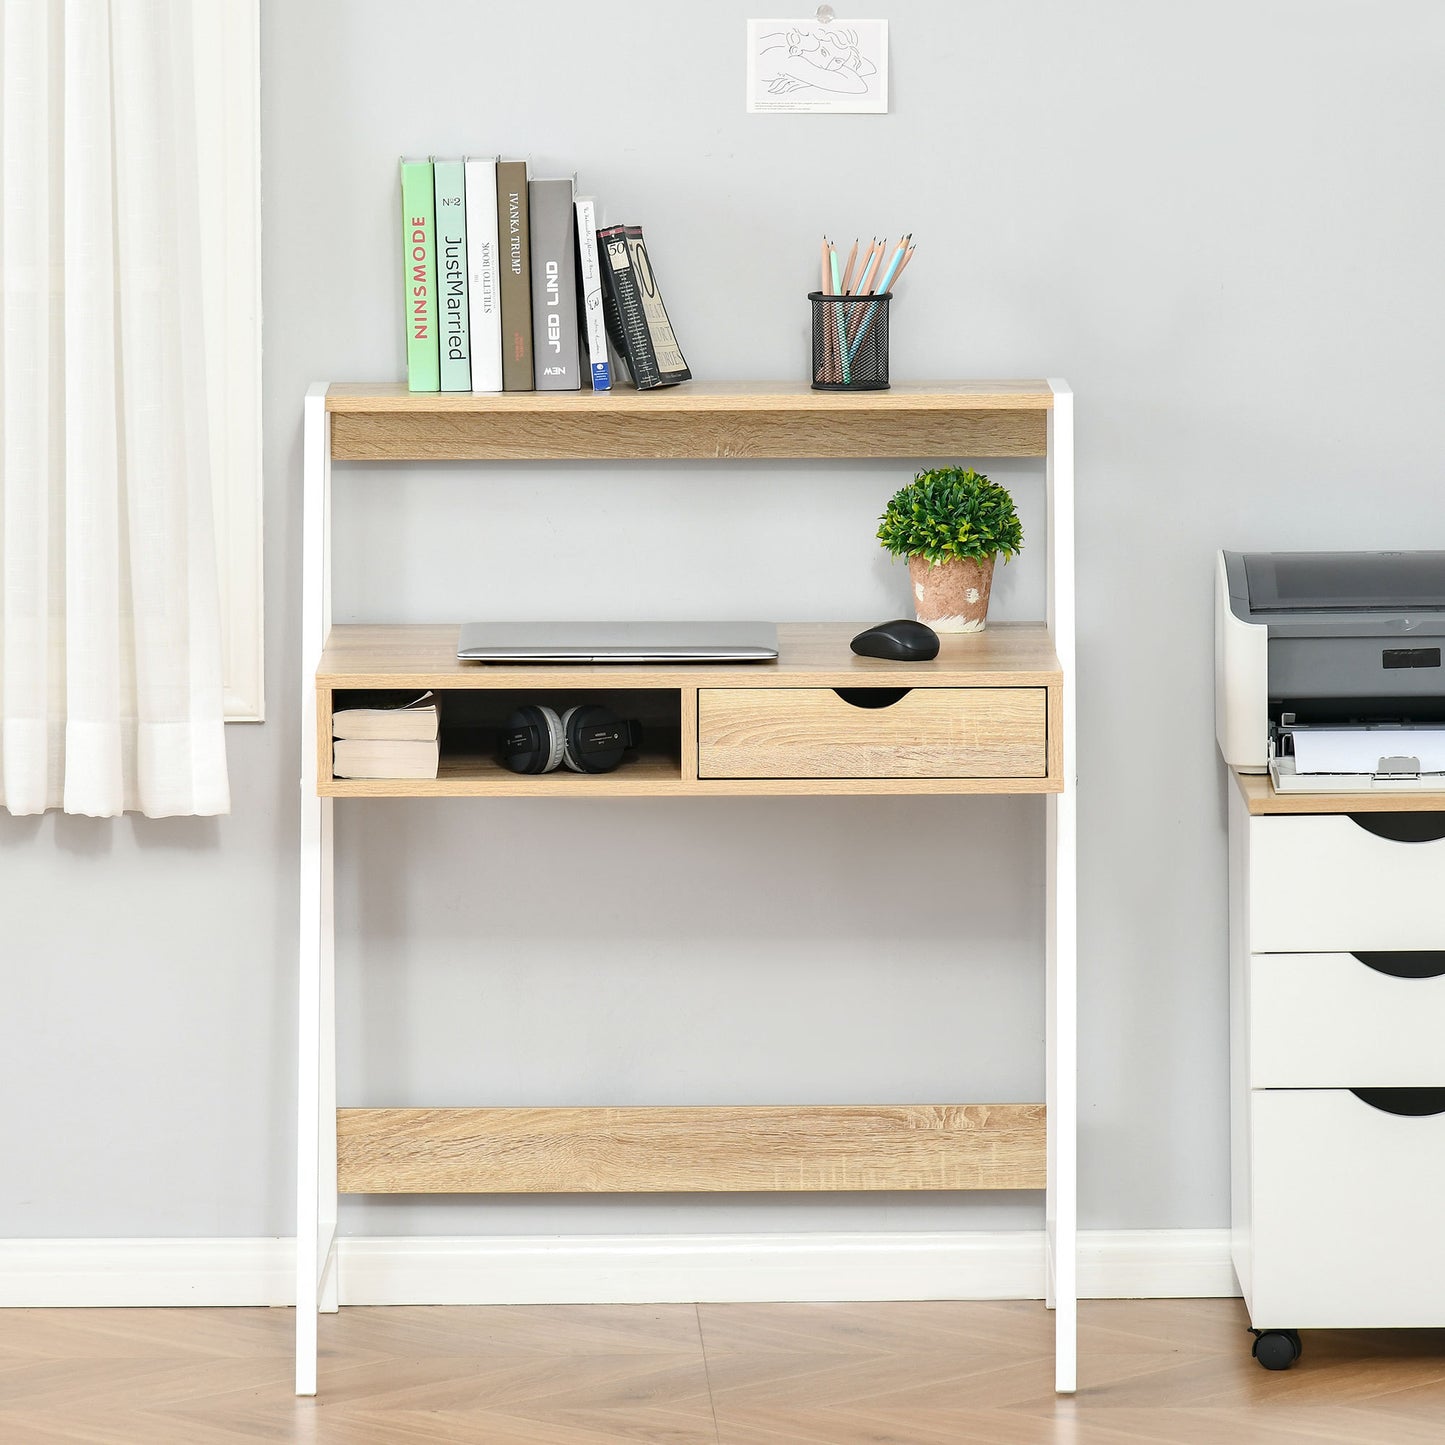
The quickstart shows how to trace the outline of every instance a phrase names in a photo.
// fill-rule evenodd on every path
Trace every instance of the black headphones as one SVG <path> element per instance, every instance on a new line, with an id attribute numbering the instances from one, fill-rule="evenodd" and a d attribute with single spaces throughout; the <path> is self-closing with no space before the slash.
<path id="1" fill-rule="evenodd" d="M 498 757 L 503 766 L 519 774 L 539 774 L 549 772 L 563 765 L 573 771 L 596 774 L 611 772 L 621 763 L 625 750 L 641 745 L 642 730 L 639 720 L 623 720 L 606 707 L 593 702 L 572 706 L 560 714 L 546 705 L 525 705 L 512 714 L 498 736 Z"/>

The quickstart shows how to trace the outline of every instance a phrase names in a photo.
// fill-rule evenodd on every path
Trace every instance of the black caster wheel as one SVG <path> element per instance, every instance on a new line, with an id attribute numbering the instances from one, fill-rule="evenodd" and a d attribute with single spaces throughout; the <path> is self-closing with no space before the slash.
<path id="1" fill-rule="evenodd" d="M 1251 1332 L 1256 1335 L 1251 1353 L 1265 1369 L 1276 1371 L 1286 1370 L 1292 1366 L 1302 1353 L 1302 1345 L 1298 1332 L 1294 1330 L 1264 1330 Z"/>

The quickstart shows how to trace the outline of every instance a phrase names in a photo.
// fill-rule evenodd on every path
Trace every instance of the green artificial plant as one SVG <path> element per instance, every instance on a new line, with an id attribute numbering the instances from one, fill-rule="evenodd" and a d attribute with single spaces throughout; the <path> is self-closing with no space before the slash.
<path id="1" fill-rule="evenodd" d="M 877 536 L 887 551 L 901 557 L 921 556 L 936 564 L 957 559 L 984 560 L 998 554 L 1007 559 L 1017 554 L 1022 546 L 1022 529 L 1009 490 L 971 469 L 947 467 L 922 472 L 892 496 L 881 518 Z"/>

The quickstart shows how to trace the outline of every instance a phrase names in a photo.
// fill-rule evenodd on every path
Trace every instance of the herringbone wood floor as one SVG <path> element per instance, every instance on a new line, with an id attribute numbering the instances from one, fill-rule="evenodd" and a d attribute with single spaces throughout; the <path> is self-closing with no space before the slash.
<path id="1" fill-rule="evenodd" d="M 291 1313 L 288 1309 L 0 1311 L 0 1441 L 5 1445 L 236 1445 L 261 1441 L 333 1442 L 337 1445 L 928 1445 L 1310 1445 L 1441 1445 L 1445 1440 L 1445 1331 L 1306 1333 L 1304 1358 L 1292 1371 L 1270 1375 L 1249 1360 L 1244 1311 L 1236 1300 L 1087 1302 L 1081 1308 L 1081 1393 L 1070 1401 L 1051 1395 L 1051 1316 L 1033 1302 L 478 1308 L 352 1308 L 322 1320 L 322 1394 L 313 1401 L 291 1395 Z"/>

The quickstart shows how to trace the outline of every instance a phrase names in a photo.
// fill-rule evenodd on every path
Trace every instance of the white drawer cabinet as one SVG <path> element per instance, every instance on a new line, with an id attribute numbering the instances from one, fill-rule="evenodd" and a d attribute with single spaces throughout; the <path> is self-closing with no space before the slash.
<path id="1" fill-rule="evenodd" d="M 1428 953 L 1253 953 L 1248 967 L 1249 1087 L 1253 1088 L 1445 1087 L 1445 950 Z"/>
<path id="2" fill-rule="evenodd" d="M 1362 820 L 1342 815 L 1258 816 L 1253 819 L 1250 846 L 1250 935 L 1254 952 L 1362 950 L 1424 950 L 1445 948 L 1445 839 L 1409 842 L 1378 836 L 1366 827 L 1392 815 L 1361 815 Z"/>
<path id="3" fill-rule="evenodd" d="M 1445 1326 L 1445 1230 L 1441 1220 L 1445 1195 L 1445 1089 L 1416 1103 L 1419 1091 L 1404 1091 L 1406 1104 L 1440 1107 L 1433 1116 L 1389 1113 L 1391 1091 L 1381 1091 L 1382 1108 L 1344 1089 L 1265 1089 L 1252 1091 L 1253 1189 L 1251 1318 L 1257 1327 L 1326 1328 Z"/>
<path id="4" fill-rule="evenodd" d="M 1298 1356 L 1300 1328 L 1445 1326 L 1445 809 L 1445 794 L 1434 812 L 1415 799 L 1355 801 L 1356 815 L 1341 798 L 1277 798 L 1265 780 L 1236 776 L 1230 788 L 1232 1253 L 1263 1364 L 1284 1369 Z"/>

